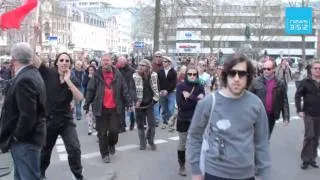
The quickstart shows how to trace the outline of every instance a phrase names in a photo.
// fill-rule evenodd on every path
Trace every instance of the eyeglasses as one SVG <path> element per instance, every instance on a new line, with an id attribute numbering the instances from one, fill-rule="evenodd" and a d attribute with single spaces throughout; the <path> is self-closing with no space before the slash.
<path id="1" fill-rule="evenodd" d="M 188 76 L 195 76 L 195 77 L 199 74 L 195 73 L 187 73 Z"/>
<path id="2" fill-rule="evenodd" d="M 169 61 L 161 61 L 164 63 L 169 63 Z"/>
<path id="3" fill-rule="evenodd" d="M 237 75 L 240 77 L 238 78 L 242 78 L 248 75 L 247 71 L 235 70 L 231 70 L 227 72 L 227 75 L 233 77 L 235 77 Z"/>
<path id="4" fill-rule="evenodd" d="M 160 58 L 163 56 L 156 56 L 154 57 Z"/>
<path id="5" fill-rule="evenodd" d="M 71 61 L 68 59 L 59 59 L 59 62 L 64 62 L 69 63 Z"/>
<path id="6" fill-rule="evenodd" d="M 263 68 L 263 70 L 271 71 L 273 68 Z"/>

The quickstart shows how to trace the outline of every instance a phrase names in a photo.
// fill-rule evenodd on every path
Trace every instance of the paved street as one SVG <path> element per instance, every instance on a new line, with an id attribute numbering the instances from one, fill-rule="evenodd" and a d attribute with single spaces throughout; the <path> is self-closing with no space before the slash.
<path id="1" fill-rule="evenodd" d="M 87 136 L 87 124 L 84 120 L 77 122 L 79 135 L 82 147 L 82 158 L 85 176 L 90 180 L 108 180 L 115 176 L 119 180 L 175 180 L 190 179 L 190 174 L 185 178 L 180 177 L 177 173 L 178 169 L 176 150 L 178 137 L 176 133 L 170 133 L 166 130 L 162 130 L 157 127 L 156 142 L 158 145 L 158 150 L 154 152 L 149 150 L 141 151 L 138 148 L 138 139 L 136 130 L 127 132 L 120 135 L 119 142 L 116 155 L 112 157 L 112 164 L 104 164 L 101 160 L 98 149 L 98 145 L 96 136 Z M 288 127 L 283 127 L 282 123 L 278 123 L 272 136 L 271 143 L 272 165 L 272 180 L 317 180 L 320 176 L 320 169 L 314 169 L 310 168 L 304 171 L 300 169 L 300 151 L 302 143 L 303 133 L 303 122 L 295 114 L 295 110 L 293 100 L 294 90 L 294 86 L 290 86 L 289 97 L 291 110 L 292 120 Z M 52 162 L 47 172 L 48 180 L 73 180 L 72 176 L 68 166 L 66 153 L 62 141 L 58 140 L 52 156 Z M 1 179 L 6 180 L 12 179 L 10 176 Z"/>

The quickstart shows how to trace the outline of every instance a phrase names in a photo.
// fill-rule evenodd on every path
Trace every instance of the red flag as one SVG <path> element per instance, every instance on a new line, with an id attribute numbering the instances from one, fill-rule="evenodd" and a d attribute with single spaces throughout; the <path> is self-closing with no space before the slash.
<path id="1" fill-rule="evenodd" d="M 0 20 L 1 18 L 0 25 L 1 29 L 9 29 L 14 28 L 19 29 L 21 23 L 27 14 L 36 7 L 37 7 L 38 1 L 39 0 L 26 0 L 26 2 L 21 6 L 13 10 L 2 14 Z"/>

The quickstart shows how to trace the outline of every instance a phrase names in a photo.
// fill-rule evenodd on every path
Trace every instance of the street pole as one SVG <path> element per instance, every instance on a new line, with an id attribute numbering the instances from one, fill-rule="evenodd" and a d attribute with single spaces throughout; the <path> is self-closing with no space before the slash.
<path id="1" fill-rule="evenodd" d="M 161 4 L 161 0 L 155 0 L 155 18 L 154 29 L 154 33 L 153 37 L 154 37 L 153 49 L 153 53 L 155 53 L 158 49 L 159 51 L 159 41 L 160 25 L 160 13 L 161 9 L 160 8 Z"/>

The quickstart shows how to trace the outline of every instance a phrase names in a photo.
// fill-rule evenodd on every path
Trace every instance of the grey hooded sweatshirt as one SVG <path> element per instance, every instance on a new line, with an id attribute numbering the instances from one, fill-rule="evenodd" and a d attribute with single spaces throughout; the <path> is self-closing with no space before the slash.
<path id="1" fill-rule="evenodd" d="M 212 96 L 207 96 L 198 103 L 192 119 L 187 142 L 187 157 L 191 166 L 192 174 L 201 174 L 199 165 L 200 159 L 201 147 L 204 132 L 208 123 L 210 123 L 208 137 L 209 149 L 206 153 L 205 164 L 205 172 L 211 175 L 223 178 L 236 179 L 244 179 L 253 177 L 256 175 L 260 176 L 264 180 L 270 180 L 270 163 L 271 163 L 269 151 L 269 134 L 268 121 L 264 106 L 260 99 L 249 91 L 245 91 L 241 97 L 237 98 L 226 97 L 220 92 L 215 92 L 215 106 L 210 121 L 209 120 L 212 102 Z"/>

